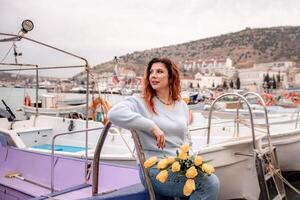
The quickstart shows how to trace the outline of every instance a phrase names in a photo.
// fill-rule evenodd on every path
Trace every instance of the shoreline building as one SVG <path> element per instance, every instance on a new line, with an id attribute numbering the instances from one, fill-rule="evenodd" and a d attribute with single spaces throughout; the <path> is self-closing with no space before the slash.
<path id="1" fill-rule="evenodd" d="M 198 72 L 202 73 L 207 74 L 219 73 L 229 77 L 231 77 L 233 73 L 235 68 L 232 65 L 232 60 L 229 58 L 225 58 L 227 59 L 207 59 L 201 60 L 203 59 L 192 60 L 188 60 L 184 61 L 183 66 L 186 71 Z"/>
<path id="2" fill-rule="evenodd" d="M 250 90 L 253 91 L 261 92 L 263 91 L 265 86 L 264 83 L 264 77 L 268 74 L 270 78 L 275 77 L 277 83 L 278 76 L 280 79 L 280 86 L 282 89 L 286 89 L 291 87 L 292 86 L 300 85 L 300 75 L 297 70 L 295 66 L 296 64 L 295 62 L 287 61 L 278 61 L 280 62 L 258 63 L 253 65 L 253 68 L 243 69 L 239 69 L 238 71 L 238 75 L 241 81 L 241 88 L 245 88 Z"/>
<path id="3" fill-rule="evenodd" d="M 211 75 L 205 74 L 203 74 L 199 72 L 197 73 L 196 73 L 194 77 L 186 77 L 181 79 L 181 84 L 183 89 L 202 89 L 200 90 L 211 88 L 215 88 L 218 86 L 222 86 L 225 79 L 225 77 L 223 76 L 217 76 L 214 74 L 209 74 Z"/>

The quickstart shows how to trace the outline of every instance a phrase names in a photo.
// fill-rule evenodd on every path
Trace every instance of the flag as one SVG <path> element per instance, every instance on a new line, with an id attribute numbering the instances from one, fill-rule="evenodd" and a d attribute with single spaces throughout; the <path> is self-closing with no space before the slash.
<path id="1" fill-rule="evenodd" d="M 118 80 L 119 72 L 118 66 L 116 63 L 113 73 L 112 82 L 115 86 L 118 82 L 119 84 L 119 78 Z"/>

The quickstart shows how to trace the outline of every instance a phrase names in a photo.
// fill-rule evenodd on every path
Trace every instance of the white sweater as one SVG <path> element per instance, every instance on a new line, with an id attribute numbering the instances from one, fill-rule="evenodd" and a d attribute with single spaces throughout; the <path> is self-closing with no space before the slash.
<path id="1" fill-rule="evenodd" d="M 143 98 L 136 96 L 132 96 L 117 104 L 109 111 L 108 116 L 109 120 L 114 124 L 123 128 L 131 130 L 136 130 L 139 134 L 140 138 L 145 154 L 146 158 L 153 156 L 176 155 L 176 151 L 185 141 L 188 129 L 188 108 L 185 102 L 181 100 L 176 101 L 174 107 L 170 110 L 165 108 L 165 105 L 160 102 L 156 97 L 153 98 L 156 111 L 159 114 L 154 114 L 148 110 L 148 109 Z M 157 147 L 155 138 L 151 131 L 154 125 L 155 123 L 165 134 L 166 143 L 166 147 L 162 150 Z"/>

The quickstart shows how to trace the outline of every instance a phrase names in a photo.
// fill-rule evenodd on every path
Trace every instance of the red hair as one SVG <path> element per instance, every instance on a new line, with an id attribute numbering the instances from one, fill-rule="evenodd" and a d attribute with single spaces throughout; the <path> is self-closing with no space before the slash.
<path id="1" fill-rule="evenodd" d="M 173 101 L 176 101 L 180 99 L 180 94 L 181 90 L 180 83 L 180 73 L 178 68 L 177 65 L 167 58 L 154 58 L 149 62 L 144 75 L 144 82 L 143 93 L 146 104 L 150 111 L 156 114 L 157 114 L 155 108 L 153 100 L 153 97 L 156 96 L 156 92 L 152 87 L 149 80 L 150 72 L 151 68 L 154 63 L 160 63 L 164 64 L 168 71 L 169 83 L 169 95 Z"/>

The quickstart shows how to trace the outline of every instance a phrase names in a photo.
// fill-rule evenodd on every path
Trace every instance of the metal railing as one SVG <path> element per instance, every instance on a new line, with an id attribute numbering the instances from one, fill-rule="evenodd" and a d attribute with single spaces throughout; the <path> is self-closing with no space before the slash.
<path id="1" fill-rule="evenodd" d="M 95 128 L 79 130 L 75 131 L 60 133 L 53 136 L 51 144 L 51 188 L 51 193 L 54 192 L 54 170 L 55 164 L 54 160 L 55 148 L 55 142 L 56 138 L 61 137 L 59 136 L 69 135 L 77 133 L 80 133 L 85 131 L 89 132 L 88 131 L 100 130 L 104 128 L 102 127 L 98 127 L 100 128 Z M 87 171 L 88 173 L 87 164 L 89 163 L 85 163 L 86 168 L 85 171 L 85 184 L 87 181 Z M 86 154 L 86 158 L 87 160 L 87 156 Z"/>
<path id="2" fill-rule="evenodd" d="M 93 169 L 92 190 L 92 195 L 95 196 L 98 194 L 99 178 L 99 164 L 101 152 L 106 138 L 109 130 L 111 126 L 111 122 L 108 122 L 104 128 L 99 139 L 95 150 L 93 164 Z M 144 152 L 138 135 L 135 130 L 131 131 L 133 138 L 136 150 L 137 150 L 137 155 L 140 162 L 141 163 L 144 163 L 145 159 Z M 142 164 L 141 165 L 145 178 L 149 195 L 150 200 L 156 200 L 154 191 L 148 172 L 144 167 Z"/>
<path id="3" fill-rule="evenodd" d="M 227 96 L 235 96 L 239 98 L 239 99 L 244 101 L 245 102 L 247 106 L 249 111 L 249 115 L 251 126 L 252 137 L 253 141 L 252 142 L 254 150 L 256 148 L 255 141 L 255 137 L 254 126 L 252 110 L 250 104 L 245 97 L 237 93 L 225 93 L 227 94 L 223 94 L 217 97 L 213 102 L 210 109 L 208 119 L 208 130 L 207 141 L 207 145 L 209 145 L 210 141 L 211 123 L 212 117 L 212 113 L 214 109 L 213 109 L 217 101 L 218 101 L 224 97 Z"/>
<path id="4" fill-rule="evenodd" d="M 261 95 L 257 94 L 259 93 L 252 92 L 248 92 L 242 95 L 246 98 L 248 96 L 253 95 L 257 97 L 261 103 L 264 111 L 265 120 L 267 132 L 267 136 L 268 144 L 271 150 L 272 148 L 272 147 L 270 135 L 270 129 L 268 117 L 268 114 L 265 101 L 264 100 Z M 237 136 L 239 133 L 239 125 L 238 127 L 239 122 L 237 119 Z M 239 114 L 239 106 L 237 108 L 237 118 Z M 241 100 L 240 98 L 238 104 L 238 105 L 240 104 Z"/>
<path id="5" fill-rule="evenodd" d="M 38 104 L 37 106 L 38 99 L 39 79 L 38 71 L 44 69 L 54 69 L 69 68 L 84 67 L 86 72 L 86 82 L 87 88 L 89 88 L 90 82 L 90 66 L 88 62 L 85 58 L 53 46 L 24 36 L 24 34 L 18 35 L 14 34 L 2 33 L 0 31 L 0 35 L 9 37 L 10 38 L 5 38 L 0 41 L 4 42 L 3 41 L 7 42 L 12 41 L 20 41 L 23 39 L 40 45 L 54 50 L 78 59 L 84 62 L 85 63 L 84 65 L 64 66 L 55 66 L 51 67 L 39 68 L 39 66 L 35 64 L 22 64 L 14 63 L 16 64 L 8 63 L 0 63 L 0 65 L 13 66 L 30 66 L 34 68 L 26 69 L 27 70 L 36 70 L 36 115 L 35 119 L 38 115 Z M 86 116 L 86 130 L 88 129 L 88 122 L 89 104 L 88 106 L 89 98 L 89 89 L 87 89 L 86 92 L 86 110 L 85 108 Z M 86 149 L 85 154 L 86 169 L 85 169 L 87 172 L 87 167 L 88 159 L 87 161 L 88 153 L 88 131 L 86 131 L 85 137 L 85 145 Z M 14 70 L 16 71 L 25 70 L 23 69 L 9 69 L 3 70 L 3 69 L 0 71 L 10 71 Z M 34 122 L 35 123 L 36 119 Z"/>

